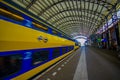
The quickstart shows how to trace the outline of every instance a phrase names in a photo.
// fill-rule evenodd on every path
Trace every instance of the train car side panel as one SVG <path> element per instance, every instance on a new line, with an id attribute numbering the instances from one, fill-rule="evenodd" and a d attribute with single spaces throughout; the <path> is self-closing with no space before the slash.
<path id="1" fill-rule="evenodd" d="M 31 29 L 32 28 L 29 28 L 16 24 L 9 22 L 3 21 L 5 20 L 0 20 L 1 27 L 0 30 L 0 34 L 1 32 L 0 37 L 1 35 L 0 42 L 0 49 L 1 53 L 3 51 L 20 50 L 29 49 L 44 48 L 50 47 L 65 46 L 74 45 L 74 42 L 70 41 L 66 39 L 65 39 L 55 36 L 48 34 L 46 34 L 46 33 Z M 37 38 L 42 37 L 43 39 L 44 40 L 40 40 Z"/>
<path id="2" fill-rule="evenodd" d="M 31 77 L 45 69 L 51 65 L 55 63 L 68 55 L 71 54 L 72 51 L 69 52 L 57 58 L 53 59 L 53 60 L 42 65 L 27 72 L 23 74 L 12 79 L 13 80 L 27 80 Z"/>

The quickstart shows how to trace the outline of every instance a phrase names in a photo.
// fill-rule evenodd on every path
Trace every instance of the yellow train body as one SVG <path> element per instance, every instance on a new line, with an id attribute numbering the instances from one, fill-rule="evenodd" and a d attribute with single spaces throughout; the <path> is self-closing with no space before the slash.
<path id="1" fill-rule="evenodd" d="M 75 46 L 75 42 L 53 35 L 43 32 L 31 29 L 31 28 L 26 27 L 16 24 L 9 22 L 6 21 L 1 19 L 0 22 L 0 52 L 10 51 L 23 50 L 34 49 L 47 48 L 67 46 Z M 39 66 L 28 71 L 20 75 L 13 78 L 11 79 L 14 80 L 26 80 L 30 78 L 38 73 L 42 71 L 48 67 L 54 64 L 55 63 L 73 52 L 74 50 L 68 52 L 67 53 L 60 56 Z M 44 41 L 37 38 L 42 37 L 47 39 L 49 41 L 45 42 Z M 77 48 L 76 46 L 75 49 Z"/>
<path id="2" fill-rule="evenodd" d="M 52 34 L 47 34 L 43 32 L 31 29 L 32 28 L 29 28 L 16 24 L 9 22 L 3 21 L 5 20 L 0 20 L 0 38 L 1 36 L 0 41 L 0 49 L 1 53 L 3 51 L 18 50 L 30 49 L 39 48 L 46 48 L 51 47 L 66 46 L 73 45 L 76 44 L 72 41 L 66 39 L 51 35 Z M 47 38 L 48 40 L 49 41 L 45 43 L 45 42 L 41 40 L 42 41 L 38 40 L 38 37 L 42 36 L 43 38 Z"/>

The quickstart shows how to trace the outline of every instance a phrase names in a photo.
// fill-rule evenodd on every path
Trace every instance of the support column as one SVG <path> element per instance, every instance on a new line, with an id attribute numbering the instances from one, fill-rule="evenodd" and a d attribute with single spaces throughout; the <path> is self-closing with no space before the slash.
<path id="1" fill-rule="evenodd" d="M 107 49 L 111 48 L 110 47 L 109 40 L 109 35 L 110 37 L 109 33 L 108 28 L 109 27 L 108 23 L 108 19 L 109 18 L 105 17 L 106 23 L 106 32 L 107 44 Z"/>
<path id="2" fill-rule="evenodd" d="M 114 39 L 113 43 L 114 41 L 113 45 L 114 43 L 114 48 L 117 49 L 118 47 L 119 40 L 118 39 L 118 27 L 116 23 L 115 22 L 117 19 L 117 17 L 116 13 L 114 11 L 115 14 L 112 15 L 112 20 L 114 31 Z"/>

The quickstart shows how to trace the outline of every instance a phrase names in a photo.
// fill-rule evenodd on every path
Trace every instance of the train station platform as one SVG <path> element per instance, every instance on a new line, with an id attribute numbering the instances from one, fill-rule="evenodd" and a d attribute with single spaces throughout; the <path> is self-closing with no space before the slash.
<path id="1" fill-rule="evenodd" d="M 120 0 L 0 0 L 0 80 L 120 80 Z M 82 42 L 86 46 L 82 47 Z"/>
<path id="2" fill-rule="evenodd" d="M 77 50 L 72 54 L 60 61 L 51 67 L 41 74 L 40 74 L 31 80 L 120 80 L 120 61 L 116 58 L 115 54 L 114 56 L 115 51 L 100 49 L 92 47 L 81 47 L 81 48 Z"/>

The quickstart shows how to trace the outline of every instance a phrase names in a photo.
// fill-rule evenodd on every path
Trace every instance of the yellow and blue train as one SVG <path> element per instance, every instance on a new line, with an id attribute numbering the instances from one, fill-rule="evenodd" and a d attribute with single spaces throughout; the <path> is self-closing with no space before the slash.
<path id="1" fill-rule="evenodd" d="M 39 24 L 36 20 L 35 22 L 33 18 L 31 22 L 30 21 L 25 19 L 19 15 L 13 13 L 3 7 L 4 8 L 0 8 L 0 80 L 27 80 L 46 69 L 47 68 L 54 64 L 68 55 L 78 47 L 75 46 L 75 42 L 63 36 L 60 36 L 60 33 L 57 32 L 48 27 L 43 26 L 45 25 Z"/>

